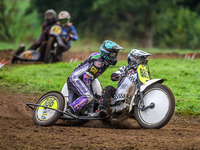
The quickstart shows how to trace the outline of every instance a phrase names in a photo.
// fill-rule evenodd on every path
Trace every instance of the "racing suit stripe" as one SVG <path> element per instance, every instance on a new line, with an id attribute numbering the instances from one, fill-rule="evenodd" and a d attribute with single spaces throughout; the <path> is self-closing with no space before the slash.
<path id="1" fill-rule="evenodd" d="M 91 92 L 84 83 L 85 82 L 81 82 L 83 81 L 79 79 L 81 78 L 79 78 L 81 74 L 82 76 L 83 72 L 89 68 L 89 64 L 88 63 L 83 66 L 74 71 L 70 76 L 70 79 L 72 83 L 77 89 L 80 93 L 81 95 L 85 95 L 86 93 L 91 94 L 92 94 Z"/>

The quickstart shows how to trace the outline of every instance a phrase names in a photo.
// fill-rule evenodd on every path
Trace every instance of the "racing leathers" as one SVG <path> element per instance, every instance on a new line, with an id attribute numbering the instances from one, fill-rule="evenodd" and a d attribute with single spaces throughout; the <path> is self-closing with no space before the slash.
<path id="1" fill-rule="evenodd" d="M 115 81 L 119 80 L 118 87 L 113 98 L 111 102 L 111 107 L 113 112 L 119 112 L 125 109 L 126 107 L 126 101 L 130 99 L 129 98 L 133 96 L 135 92 L 135 87 L 137 80 L 137 74 L 134 66 L 128 66 L 130 65 L 126 66 L 120 67 L 118 71 L 114 72 L 111 76 L 111 80 Z"/>
<path id="2" fill-rule="evenodd" d="M 70 47 L 71 49 L 71 40 L 76 41 L 78 40 L 78 37 L 77 32 L 75 28 L 72 23 L 68 23 L 68 25 L 66 27 L 66 31 L 68 35 L 68 38 L 66 42 L 67 47 L 67 51 Z M 63 35 L 62 35 L 65 40 L 67 38 L 66 34 L 65 36 L 63 32 Z"/>
<path id="3" fill-rule="evenodd" d="M 64 54 L 64 52 L 68 51 L 71 47 L 71 41 L 74 40 L 72 41 L 77 41 L 78 39 L 78 35 L 76 30 L 72 23 L 68 23 L 65 25 L 63 25 L 61 23 L 57 22 L 57 24 L 61 26 L 62 25 L 62 35 L 61 34 L 62 40 L 63 40 L 65 45 L 59 45 L 57 46 L 56 55 L 57 59 L 62 60 L 62 58 Z"/>
<path id="4" fill-rule="evenodd" d="M 67 81 L 69 92 L 69 108 L 72 109 L 73 113 L 75 113 L 82 108 L 88 103 L 92 101 L 93 97 L 93 94 L 91 86 L 91 82 L 96 78 L 100 76 L 109 66 L 109 64 L 103 59 L 99 53 L 92 53 L 88 58 L 79 65 L 76 68 L 71 74 L 68 78 Z M 75 98 L 75 102 L 74 100 Z"/>
<path id="5" fill-rule="evenodd" d="M 54 25 L 57 21 L 57 19 L 52 22 L 49 22 L 45 21 L 42 25 L 42 32 L 40 36 L 36 39 L 28 49 L 31 50 L 36 50 L 40 45 L 41 47 L 42 41 L 47 41 L 49 36 L 49 31 L 52 25 Z"/>

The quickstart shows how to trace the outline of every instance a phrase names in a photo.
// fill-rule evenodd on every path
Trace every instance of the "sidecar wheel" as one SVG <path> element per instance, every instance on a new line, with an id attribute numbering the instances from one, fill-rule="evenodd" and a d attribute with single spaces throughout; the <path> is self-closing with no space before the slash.
<path id="1" fill-rule="evenodd" d="M 60 117 L 62 114 L 54 110 L 48 109 L 43 108 L 45 107 L 35 107 L 33 113 L 33 119 L 35 124 L 37 125 L 46 126 L 50 126 L 54 124 Z M 55 109 L 63 111 L 64 109 L 65 102 L 63 97 L 60 93 L 56 92 L 50 92 L 45 94 L 38 100 L 37 104 L 49 107 Z"/>
<path id="2" fill-rule="evenodd" d="M 151 104 L 153 104 L 153 108 L 149 108 L 143 111 L 139 108 L 140 104 L 139 100 L 137 98 L 137 101 L 138 105 L 134 107 L 134 114 L 135 118 L 141 127 L 149 129 L 158 129 L 166 125 L 170 120 L 174 112 L 175 106 L 175 100 L 174 96 L 172 92 L 167 86 L 160 84 L 157 83 L 150 86 L 145 90 L 144 95 L 143 97 L 145 106 L 147 106 Z"/>

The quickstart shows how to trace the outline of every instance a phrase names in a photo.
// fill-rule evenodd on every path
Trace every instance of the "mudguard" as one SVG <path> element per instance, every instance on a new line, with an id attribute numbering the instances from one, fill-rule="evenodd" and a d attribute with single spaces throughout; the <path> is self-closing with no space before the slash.
<path id="1" fill-rule="evenodd" d="M 140 92 L 142 92 L 149 86 L 156 83 L 163 83 L 164 81 L 164 79 L 153 79 L 148 81 L 140 87 Z"/>

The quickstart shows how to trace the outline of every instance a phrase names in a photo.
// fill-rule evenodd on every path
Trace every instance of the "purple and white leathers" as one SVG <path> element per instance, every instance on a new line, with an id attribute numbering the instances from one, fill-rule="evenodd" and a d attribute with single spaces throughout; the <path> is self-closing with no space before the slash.
<path id="1" fill-rule="evenodd" d="M 94 83 L 100 85 L 98 81 L 94 80 L 101 75 L 109 66 L 110 65 L 114 65 L 108 61 L 109 57 L 113 58 L 113 54 L 111 57 L 110 55 L 110 54 L 115 52 L 116 54 L 116 59 L 118 53 L 120 49 L 124 49 L 117 44 L 111 41 L 106 40 L 102 45 L 104 46 L 104 50 L 107 51 L 106 60 L 105 57 L 104 59 L 105 55 L 104 53 L 98 54 L 100 53 L 95 53 L 91 54 L 88 58 L 75 68 L 75 69 L 70 75 L 67 80 L 67 85 L 64 86 L 61 93 L 65 96 L 66 94 L 68 97 L 68 104 L 73 113 L 75 113 L 80 109 L 93 100 L 94 90 L 92 87 L 92 83 Z M 96 91 L 98 95 L 102 94 L 98 92 L 101 90 Z M 66 92 L 68 89 L 68 95 L 67 92 Z"/>

